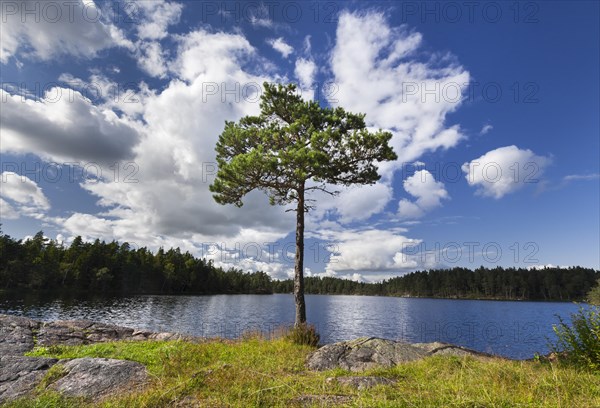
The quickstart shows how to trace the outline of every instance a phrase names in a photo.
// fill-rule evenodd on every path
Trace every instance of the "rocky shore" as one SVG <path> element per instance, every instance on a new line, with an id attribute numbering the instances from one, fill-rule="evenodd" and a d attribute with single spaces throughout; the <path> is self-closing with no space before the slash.
<path id="1" fill-rule="evenodd" d="M 158 333 L 84 320 L 42 322 L 20 316 L 0 315 L 0 403 L 47 389 L 53 390 L 68 396 L 88 398 L 98 400 L 108 395 L 131 392 L 142 389 L 149 381 L 147 370 L 142 364 L 132 361 L 98 358 L 59 359 L 23 356 L 27 352 L 33 350 L 35 346 L 78 345 L 117 341 L 178 340 L 196 342 L 206 341 L 206 339 L 173 333 Z M 358 372 L 378 367 L 387 367 L 436 355 L 472 356 L 485 359 L 498 357 L 445 343 L 421 343 L 413 344 L 377 338 L 362 338 L 354 340 L 325 345 L 309 355 L 306 362 L 307 369 L 319 371 L 337 368 Z M 329 379 L 361 389 L 390 382 L 387 378 L 365 376 L 361 377 L 338 377 Z"/>
<path id="2" fill-rule="evenodd" d="M 199 339 L 174 333 L 157 333 L 84 320 L 42 322 L 23 317 L 7 315 L 0 315 L 0 403 L 32 393 L 41 386 L 51 389 L 70 396 L 98 399 L 116 392 L 134 391 L 143 387 L 148 380 L 148 374 L 144 366 L 136 362 L 101 358 L 83 358 L 64 360 L 36 357 L 29 357 L 22 355 L 37 346 L 70 345 L 79 345 L 113 341 L 178 340 L 198 341 Z M 54 380 L 45 378 L 51 368 L 57 374 L 52 376 Z"/>

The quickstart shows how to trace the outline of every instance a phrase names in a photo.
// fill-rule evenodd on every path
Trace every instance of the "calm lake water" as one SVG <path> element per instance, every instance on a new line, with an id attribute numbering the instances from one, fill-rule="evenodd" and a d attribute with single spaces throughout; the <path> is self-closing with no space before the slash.
<path id="1" fill-rule="evenodd" d="M 552 325 L 558 323 L 557 314 L 568 321 L 570 314 L 577 311 L 578 306 L 571 303 L 545 302 L 491 301 L 349 296 L 307 295 L 307 319 L 316 325 L 323 344 L 365 336 L 372 336 L 416 342 L 443 341 L 513 358 L 531 358 L 536 353 L 548 353 L 548 339 L 554 340 Z M 271 331 L 283 325 L 292 325 L 294 318 L 294 303 L 292 294 L 270 295 L 157 296 L 135 296 L 118 298 L 46 299 L 31 295 L 25 298 L 5 295 L 0 297 L 0 313 L 23 315 L 40 320 L 73 319 L 87 319 L 149 330 L 178 332 L 201 336 L 217 336 L 233 338 L 248 330 Z"/>

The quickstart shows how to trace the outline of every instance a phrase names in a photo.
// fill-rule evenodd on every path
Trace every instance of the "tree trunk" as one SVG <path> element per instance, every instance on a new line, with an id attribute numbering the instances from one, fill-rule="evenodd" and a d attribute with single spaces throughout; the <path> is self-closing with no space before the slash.
<path id="1" fill-rule="evenodd" d="M 296 309 L 295 322 L 295 328 L 306 322 L 306 310 L 304 294 L 303 264 L 304 250 L 304 217 L 305 213 L 304 196 L 304 182 L 298 190 L 297 214 L 296 237 L 295 271 L 294 286 L 294 293 Z"/>

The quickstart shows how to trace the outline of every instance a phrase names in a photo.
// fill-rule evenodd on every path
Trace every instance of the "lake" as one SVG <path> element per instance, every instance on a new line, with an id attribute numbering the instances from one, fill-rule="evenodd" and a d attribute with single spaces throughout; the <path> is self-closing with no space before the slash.
<path id="1" fill-rule="evenodd" d="M 322 344 L 364 336 L 372 336 L 416 342 L 442 341 L 512 358 L 524 359 L 533 357 L 535 353 L 548 353 L 548 339 L 554 339 L 552 325 L 558 323 L 557 314 L 568 321 L 570 314 L 577 311 L 578 306 L 573 303 L 437 299 L 353 296 L 307 295 L 307 318 L 320 331 Z M 16 296 L 0 295 L 0 313 L 23 315 L 40 320 L 75 319 L 87 319 L 148 330 L 179 332 L 199 336 L 234 338 L 249 330 L 272 331 L 283 325 L 292 325 L 294 318 L 294 302 L 292 294 L 258 295 L 164 296 L 151 295 L 110 298 L 91 298 L 49 299 L 34 295 Z"/>

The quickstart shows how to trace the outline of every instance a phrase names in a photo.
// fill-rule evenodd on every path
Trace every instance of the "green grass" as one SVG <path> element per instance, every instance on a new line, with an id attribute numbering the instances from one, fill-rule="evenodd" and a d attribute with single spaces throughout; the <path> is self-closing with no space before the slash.
<path id="1" fill-rule="evenodd" d="M 34 398 L 17 400 L 8 407 L 165 407 L 188 406 L 217 407 L 287 407 L 302 406 L 299 401 L 303 395 L 342 395 L 347 397 L 346 406 L 371 407 L 600 407 L 600 373 L 562 364 L 533 361 L 480 360 L 476 358 L 435 357 L 386 369 L 379 369 L 359 374 L 336 370 L 325 372 L 313 372 L 305 370 L 304 361 L 313 348 L 296 345 L 284 339 L 267 340 L 256 337 L 237 341 L 217 340 L 199 344 L 179 341 L 171 342 L 120 342 L 71 347 L 63 346 L 36 349 L 28 355 L 62 358 L 101 357 L 134 360 L 146 365 L 151 376 L 150 387 L 126 396 L 115 396 L 101 402 L 72 400 L 44 391 Z M 331 382 L 326 379 L 342 375 L 378 375 L 394 379 L 397 383 L 360 391 Z M 323 401 L 315 400 L 314 406 L 324 406 Z M 185 405 L 195 401 L 199 405 Z"/>

